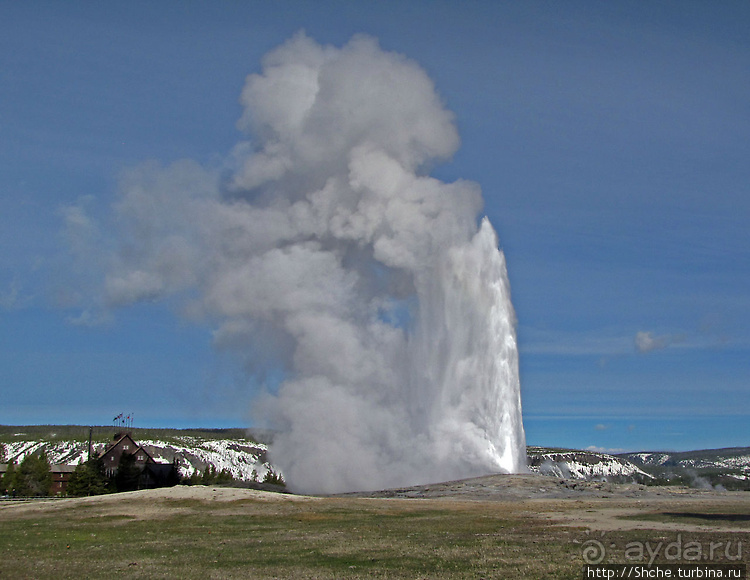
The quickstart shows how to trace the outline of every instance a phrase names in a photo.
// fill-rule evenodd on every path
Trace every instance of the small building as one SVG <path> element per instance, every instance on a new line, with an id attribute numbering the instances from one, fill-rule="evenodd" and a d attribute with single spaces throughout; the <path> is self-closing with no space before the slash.
<path id="1" fill-rule="evenodd" d="M 176 463 L 164 463 L 158 462 L 141 446 L 132 438 L 131 433 L 116 433 L 112 443 L 105 448 L 100 457 L 103 462 L 106 475 L 113 478 L 117 473 L 121 458 L 125 454 L 130 454 L 134 457 L 135 465 L 141 472 L 137 484 L 138 489 L 145 489 L 170 486 L 176 485 L 179 481 L 179 473 Z"/>
<path id="2" fill-rule="evenodd" d="M 52 478 L 52 486 L 49 494 L 54 496 L 65 495 L 68 482 L 72 474 L 75 470 L 77 466 L 76 465 L 54 464 L 50 466 Z"/>
<path id="3" fill-rule="evenodd" d="M 108 476 L 113 477 L 116 473 L 121 458 L 124 453 L 134 455 L 136 465 L 142 470 L 147 465 L 156 463 L 152 456 L 141 446 L 136 443 L 130 433 L 117 433 L 114 438 L 114 442 L 107 446 L 104 451 L 100 456 L 104 464 L 105 472 Z"/>
<path id="4" fill-rule="evenodd" d="M 72 474 L 76 469 L 76 465 L 56 464 L 50 464 L 50 470 L 52 478 L 52 483 L 49 494 L 52 496 L 66 495 L 67 484 Z M 7 471 L 8 464 L 0 464 L 0 477 L 3 477 Z"/>

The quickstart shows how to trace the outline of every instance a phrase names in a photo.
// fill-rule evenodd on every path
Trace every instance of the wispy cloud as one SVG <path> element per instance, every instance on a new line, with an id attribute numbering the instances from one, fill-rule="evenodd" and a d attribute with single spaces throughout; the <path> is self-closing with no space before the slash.
<path id="1" fill-rule="evenodd" d="M 592 445 L 588 446 L 585 450 L 589 451 L 608 454 L 613 454 L 622 453 L 626 451 L 624 448 L 608 448 Z"/>
<path id="2" fill-rule="evenodd" d="M 674 334 L 656 335 L 649 331 L 640 331 L 636 333 L 634 341 L 636 350 L 640 353 L 648 353 L 653 351 L 662 350 L 685 340 L 685 336 L 681 334 Z"/>
<path id="3" fill-rule="evenodd" d="M 611 329 L 595 329 L 590 331 L 578 332 L 543 330 L 521 326 L 519 330 L 520 351 L 522 355 L 564 356 L 592 356 L 599 357 L 599 367 L 604 368 L 612 357 L 632 355 L 634 351 L 638 354 L 645 354 L 670 348 L 691 349 L 705 349 L 728 345 L 730 341 L 725 335 L 719 338 L 704 333 L 700 334 L 696 333 L 690 334 L 684 332 L 660 333 L 643 330 L 631 335 L 627 330 Z M 732 340 L 732 344 L 739 346 L 738 341 Z"/>
<path id="4" fill-rule="evenodd" d="M 83 259 L 90 259 L 99 237 L 99 229 L 97 224 L 88 213 L 87 209 L 95 199 L 89 195 L 78 197 L 75 204 L 61 207 L 58 211 L 63 220 L 64 228 L 62 233 L 72 253 L 77 257 Z"/>
<path id="5" fill-rule="evenodd" d="M 109 311 L 101 310 L 97 312 L 87 309 L 76 316 L 70 316 L 66 317 L 66 321 L 70 324 L 75 326 L 94 327 L 100 326 L 106 324 L 111 323 L 113 319 L 112 315 Z"/>
<path id="6" fill-rule="evenodd" d="M 626 336 L 618 335 L 610 331 L 593 331 L 585 333 L 578 333 L 559 331 L 541 330 L 522 326 L 519 331 L 521 354 L 546 355 L 581 356 L 610 356 L 627 354 L 630 350 L 630 339 Z"/>
<path id="7" fill-rule="evenodd" d="M 6 290 L 0 292 L 0 308 L 7 310 L 17 310 L 23 308 L 31 303 L 34 295 L 25 294 L 23 291 L 23 287 L 20 281 L 17 277 L 14 277 L 10 283 Z"/>

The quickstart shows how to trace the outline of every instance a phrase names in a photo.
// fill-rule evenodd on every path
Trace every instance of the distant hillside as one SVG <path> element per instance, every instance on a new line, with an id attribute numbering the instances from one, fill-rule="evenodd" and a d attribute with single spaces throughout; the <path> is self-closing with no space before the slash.
<path id="1" fill-rule="evenodd" d="M 133 429 L 133 438 L 147 450 L 157 462 L 177 462 L 181 477 L 189 477 L 211 466 L 218 471 L 227 470 L 237 481 L 250 482 L 262 482 L 270 470 L 279 473 L 267 460 L 267 445 L 260 440 L 270 441 L 269 432 L 238 429 Z M 0 426 L 0 462 L 12 461 L 19 463 L 29 454 L 44 450 L 52 463 L 78 465 L 88 458 L 89 427 L 75 426 L 48 426 Z M 111 427 L 94 427 L 92 435 L 92 454 L 100 453 L 113 438 L 116 430 Z"/>
<path id="2" fill-rule="evenodd" d="M 620 480 L 648 482 L 652 477 L 628 459 L 597 452 L 566 449 L 547 448 L 528 446 L 527 450 L 528 464 L 530 470 L 540 474 L 569 479 L 605 479 L 615 481 Z"/>
<path id="3" fill-rule="evenodd" d="M 529 446 L 527 450 L 529 469 L 534 472 L 565 478 L 580 479 L 606 479 L 612 481 L 632 481 L 652 485 L 684 485 L 690 487 L 750 491 L 750 447 L 702 450 L 683 452 L 637 452 L 612 455 L 590 451 L 534 447 Z"/>
<path id="4" fill-rule="evenodd" d="M 643 452 L 620 454 L 618 457 L 628 460 L 651 474 L 660 482 L 685 484 L 695 487 L 710 487 L 732 489 L 750 490 L 750 447 L 742 447 L 682 452 Z"/>
<path id="5" fill-rule="evenodd" d="M 642 452 L 613 455 L 591 451 L 528 446 L 527 451 L 529 468 L 532 472 L 561 478 L 618 481 L 633 481 L 646 484 L 681 485 L 723 489 L 750 490 L 750 447 L 684 452 Z M 182 476 L 188 477 L 211 466 L 218 471 L 227 469 L 236 480 L 247 482 L 262 481 L 269 471 L 281 472 L 267 460 L 267 446 L 272 440 L 272 431 L 233 429 L 132 429 L 132 435 L 157 461 L 168 462 L 177 461 Z M 89 426 L 47 425 L 42 426 L 0 426 L 0 464 L 9 460 L 19 462 L 28 454 L 44 449 L 53 463 L 79 464 L 88 457 Z M 93 428 L 92 445 L 94 452 L 101 451 L 118 429 L 100 426 Z"/>

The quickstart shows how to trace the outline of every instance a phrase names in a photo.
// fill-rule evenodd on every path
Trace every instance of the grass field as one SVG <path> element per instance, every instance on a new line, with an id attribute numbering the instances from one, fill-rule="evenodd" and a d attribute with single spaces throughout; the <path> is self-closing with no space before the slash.
<path id="1" fill-rule="evenodd" d="M 2 578 L 104 577 L 153 578 L 352 578 L 369 577 L 392 578 L 498 578 L 577 578 L 581 563 L 576 561 L 578 547 L 567 540 L 569 532 L 547 529 L 517 513 L 487 510 L 485 506 L 449 506 L 403 500 L 354 500 L 324 499 L 312 502 L 271 502 L 241 499 L 218 507 L 195 500 L 163 501 L 163 511 L 142 520 L 130 512 L 101 514 L 98 506 L 80 506 L 1 521 Z"/>
<path id="2" fill-rule="evenodd" d="M 24 505 L 0 506 L 0 578 L 519 578 L 581 578 L 583 542 L 589 537 L 583 527 L 551 524 L 549 512 L 586 511 L 585 503 L 506 502 L 355 498 L 303 498 L 243 490 L 197 489 L 182 491 L 173 492 L 153 491 Z M 750 551 L 750 525 L 747 533 L 726 533 L 697 529 L 681 534 L 681 541 L 746 541 Z M 644 530 L 608 531 L 606 543 L 621 546 L 644 536 Z M 733 512 L 742 525 L 747 503 Z M 676 521 L 677 516 L 666 515 L 661 520 Z"/>

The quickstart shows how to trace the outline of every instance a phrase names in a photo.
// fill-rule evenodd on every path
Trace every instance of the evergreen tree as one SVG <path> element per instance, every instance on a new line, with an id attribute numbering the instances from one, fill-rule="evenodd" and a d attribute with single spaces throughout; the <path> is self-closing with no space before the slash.
<path id="1" fill-rule="evenodd" d="M 211 485 L 215 482 L 217 474 L 216 468 L 211 464 L 209 464 L 204 471 L 202 475 L 200 483 L 204 485 Z"/>
<path id="2" fill-rule="evenodd" d="M 15 490 L 16 495 L 27 497 L 41 497 L 49 495 L 53 483 L 50 468 L 50 464 L 44 452 L 37 454 L 30 454 L 26 456 L 17 469 L 14 476 Z"/>
<path id="3" fill-rule="evenodd" d="M 277 473 L 272 469 L 269 469 L 266 474 L 263 480 L 263 483 L 267 483 L 275 485 L 284 486 L 286 485 L 283 477 L 281 474 Z"/>
<path id="4" fill-rule="evenodd" d="M 86 462 L 78 465 L 68 481 L 67 490 L 68 495 L 74 497 L 98 495 L 110 492 L 107 478 L 105 474 L 105 469 L 104 464 L 101 458 L 92 458 Z"/>
<path id="5" fill-rule="evenodd" d="M 228 469 L 222 469 L 215 477 L 215 483 L 219 485 L 224 485 L 232 483 L 235 480 L 231 473 Z"/>
<path id="6" fill-rule="evenodd" d="M 170 487 L 178 485 L 180 482 L 179 466 L 178 462 L 175 457 L 172 462 L 172 469 L 169 473 L 165 482 L 165 486 Z"/>
<path id="7" fill-rule="evenodd" d="M 122 453 L 114 480 L 115 487 L 118 492 L 131 491 L 137 490 L 139 486 L 139 482 L 142 470 L 136 463 L 136 459 L 134 454 L 126 453 Z"/>
<path id="8" fill-rule="evenodd" d="M 15 464 L 12 460 L 8 463 L 5 474 L 0 482 L 0 494 L 6 494 L 10 496 L 15 496 Z"/>

